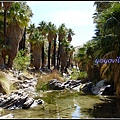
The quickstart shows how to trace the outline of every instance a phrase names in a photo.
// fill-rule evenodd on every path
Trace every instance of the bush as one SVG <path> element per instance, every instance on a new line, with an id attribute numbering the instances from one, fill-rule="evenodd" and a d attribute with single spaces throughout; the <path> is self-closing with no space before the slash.
<path id="1" fill-rule="evenodd" d="M 44 91 L 49 89 L 48 86 L 48 82 L 52 79 L 56 79 L 62 82 L 64 81 L 64 77 L 63 79 L 62 76 L 56 71 L 51 71 L 53 72 L 48 74 L 42 75 L 40 76 L 37 83 L 36 88 L 37 91 L 42 90 Z"/>
<path id="2" fill-rule="evenodd" d="M 72 69 L 73 73 L 70 75 L 72 80 L 73 78 L 75 80 L 87 78 L 87 72 L 85 71 L 80 71 L 74 68 Z"/>
<path id="3" fill-rule="evenodd" d="M 25 51 L 21 50 L 19 50 L 15 59 L 14 60 L 13 67 L 18 70 L 22 70 L 21 71 L 25 70 L 30 63 L 30 55 L 29 54 L 25 55 Z"/>

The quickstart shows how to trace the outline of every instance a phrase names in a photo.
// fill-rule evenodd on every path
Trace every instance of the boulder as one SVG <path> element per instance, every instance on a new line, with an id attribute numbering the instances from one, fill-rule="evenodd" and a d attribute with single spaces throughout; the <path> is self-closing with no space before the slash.
<path id="1" fill-rule="evenodd" d="M 62 82 L 61 82 L 56 79 L 51 79 L 48 84 L 49 88 L 53 90 L 60 90 L 64 89 L 64 86 L 62 86 Z"/>
<path id="2" fill-rule="evenodd" d="M 28 93 L 21 90 L 19 90 L 15 92 L 8 95 L 7 94 L 5 95 L 1 95 L 0 100 L 0 107 L 2 107 L 2 108 L 11 110 L 14 109 L 21 109 L 19 108 L 23 109 L 27 109 L 31 107 L 31 106 L 34 102 L 35 101 L 34 98 L 31 97 L 27 94 Z M 45 103 L 41 100 L 40 102 L 40 99 L 36 102 L 37 104 L 36 105 L 41 104 Z"/>
<path id="3" fill-rule="evenodd" d="M 106 82 L 106 80 L 103 80 L 99 81 L 96 85 L 95 84 L 92 88 L 93 95 L 94 94 L 98 95 L 96 94 L 105 95 L 114 95 L 114 91 L 115 93 L 113 86 Z"/>
<path id="4" fill-rule="evenodd" d="M 81 80 L 69 80 L 65 82 L 64 81 L 63 86 L 65 86 L 66 89 L 69 89 L 67 88 L 72 89 L 79 86 L 81 84 Z"/>
<path id="5" fill-rule="evenodd" d="M 81 91 L 83 91 L 85 93 L 92 93 L 92 90 L 91 90 L 93 86 L 93 83 L 92 82 L 88 82 L 80 85 L 82 86 L 80 87 Z"/>

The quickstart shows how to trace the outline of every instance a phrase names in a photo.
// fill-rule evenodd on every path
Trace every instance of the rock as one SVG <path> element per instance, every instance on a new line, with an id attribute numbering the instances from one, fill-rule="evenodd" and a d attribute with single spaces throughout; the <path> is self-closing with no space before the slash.
<path id="1" fill-rule="evenodd" d="M 48 69 L 47 66 L 40 69 L 41 74 L 42 73 L 50 73 L 51 71 L 51 69 Z"/>
<path id="2" fill-rule="evenodd" d="M 92 87 L 92 92 L 97 95 L 97 94 L 104 95 L 113 95 L 115 91 L 114 90 L 113 86 L 112 86 L 105 81 L 106 80 L 102 80 L 100 81 L 96 84 L 96 85 Z"/>
<path id="3" fill-rule="evenodd" d="M 64 89 L 64 86 L 62 86 L 62 82 L 61 82 L 56 79 L 53 79 L 49 81 L 48 85 L 50 89 L 56 90 L 60 90 Z"/>
<path id="4" fill-rule="evenodd" d="M 92 90 L 91 90 L 93 86 L 92 82 L 88 82 L 80 85 L 82 86 L 80 87 L 81 91 L 83 91 L 85 93 L 92 93 Z"/>
<path id="5" fill-rule="evenodd" d="M 106 86 L 108 87 L 104 87 L 106 88 L 102 91 L 101 95 L 115 95 L 115 91 L 116 92 L 113 86 L 111 85 Z"/>
<path id="6" fill-rule="evenodd" d="M 81 84 L 81 80 L 69 80 L 65 82 L 64 81 L 63 86 L 65 86 L 66 89 L 69 89 L 67 88 L 72 89 L 79 86 Z"/>
<path id="7" fill-rule="evenodd" d="M 22 91 L 17 91 L 8 95 L 1 96 L 0 101 L 0 107 L 4 108 L 5 109 L 12 109 L 21 108 L 23 106 L 24 102 L 26 102 L 27 97 L 28 99 L 28 94 Z"/>
<path id="8" fill-rule="evenodd" d="M 7 94 L 7 93 L 3 86 L 5 86 L 3 84 L 5 83 L 0 82 L 0 90 L 1 94 Z"/>
<path id="9" fill-rule="evenodd" d="M 22 109 L 26 109 L 30 108 L 30 106 L 34 103 L 34 99 L 32 97 L 28 97 L 26 101 L 26 102 L 23 103 Z"/>
<path id="10" fill-rule="evenodd" d="M 35 101 L 34 98 L 30 97 L 27 93 L 21 90 L 19 90 L 15 92 L 8 95 L 2 95 L 0 98 L 0 107 L 4 108 L 5 109 L 13 110 L 14 109 L 18 109 L 22 108 L 23 109 L 27 109 L 31 107 L 31 106 L 34 102 Z M 42 100 L 38 99 L 37 101 L 36 99 L 37 106 L 38 104 L 42 104 L 45 102 Z"/>
<path id="11" fill-rule="evenodd" d="M 34 103 L 30 106 L 33 107 L 34 107 L 40 104 L 44 104 L 44 101 L 40 99 L 36 100 L 34 100 Z"/>
<path id="12" fill-rule="evenodd" d="M 5 115 L 0 117 L 2 119 L 10 118 L 14 118 L 15 116 L 15 115 L 10 113 L 10 114 Z"/>

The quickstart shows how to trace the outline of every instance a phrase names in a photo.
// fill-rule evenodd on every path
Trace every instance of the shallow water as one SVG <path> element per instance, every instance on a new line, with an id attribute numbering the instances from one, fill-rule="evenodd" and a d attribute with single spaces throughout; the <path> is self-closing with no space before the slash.
<path id="1" fill-rule="evenodd" d="M 42 105 L 38 105 L 34 107 L 27 109 L 9 110 L 5 110 L 5 114 L 7 114 L 11 113 L 15 115 L 15 118 L 57 118 L 71 118 L 69 119 L 76 118 L 119 118 L 120 116 L 120 100 L 117 100 L 116 97 L 113 96 L 108 98 L 103 96 L 101 101 L 100 98 L 101 97 L 94 95 L 88 95 L 80 92 L 64 90 L 60 90 L 58 91 L 53 91 L 43 92 L 39 92 L 39 96 L 35 99 L 41 98 L 40 99 L 44 100 L 45 103 Z M 104 98 L 105 101 L 103 101 Z"/>

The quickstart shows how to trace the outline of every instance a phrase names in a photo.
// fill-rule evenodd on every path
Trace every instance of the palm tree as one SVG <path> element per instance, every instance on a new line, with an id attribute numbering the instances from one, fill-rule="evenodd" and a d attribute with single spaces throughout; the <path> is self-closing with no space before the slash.
<path id="1" fill-rule="evenodd" d="M 49 22 L 47 26 L 48 33 L 48 37 L 47 35 L 49 45 L 48 48 L 48 69 L 50 69 L 50 62 L 51 48 L 51 43 L 55 37 L 57 29 L 55 25 L 50 22 Z"/>
<path id="2" fill-rule="evenodd" d="M 27 33 L 29 36 L 29 40 L 33 39 L 32 38 L 33 33 L 34 35 L 35 28 L 35 24 L 33 23 L 34 24 L 30 24 L 27 29 Z M 30 66 L 33 66 L 33 52 L 32 47 L 33 49 L 31 42 L 30 43 Z"/>
<path id="3" fill-rule="evenodd" d="M 8 11 L 12 5 L 13 2 L 3 2 L 4 14 L 4 44 L 6 44 L 6 25 L 7 21 L 6 23 L 7 13 Z"/>
<path id="4" fill-rule="evenodd" d="M 69 64 L 71 65 L 73 62 L 73 54 L 75 51 L 74 47 L 72 45 L 70 46 L 69 59 Z"/>
<path id="5" fill-rule="evenodd" d="M 120 12 L 120 3 L 118 2 L 110 2 L 105 4 L 107 4 L 107 6 L 105 8 L 100 11 L 96 18 L 97 18 L 95 22 L 97 23 L 97 29 L 99 30 L 99 34 L 96 35 L 96 42 L 99 47 L 96 53 L 100 54 L 99 57 L 99 58 L 104 59 L 116 59 L 116 57 L 120 55 L 120 40 L 119 42 L 120 36 L 120 32 L 119 34 L 120 28 L 120 20 L 119 16 Z M 116 94 L 120 99 L 120 84 L 119 80 L 120 76 L 120 65 L 117 63 L 113 64 L 115 65 L 111 64 L 101 64 L 99 65 L 101 77 L 106 79 L 107 81 L 113 85 L 113 83 L 116 90 Z"/>
<path id="6" fill-rule="evenodd" d="M 3 3 L 4 15 L 4 40 L 3 44 L 6 45 L 6 28 L 7 20 L 6 22 L 7 17 L 7 13 L 10 8 L 11 7 L 13 2 L 1 2 L 0 1 L 1 5 L 1 9 L 2 7 L 2 3 Z M 4 60 L 4 64 L 5 64 L 6 58 L 6 49 L 3 49 L 2 52 L 2 56 Z"/>
<path id="7" fill-rule="evenodd" d="M 70 28 L 69 27 L 67 34 L 68 32 L 68 34 L 67 38 L 70 43 L 72 40 L 72 36 L 75 35 L 74 31 Z M 71 64 L 71 60 L 74 50 L 73 46 L 70 46 L 70 52 L 71 50 L 69 58 L 69 64 Z"/>
<path id="8" fill-rule="evenodd" d="M 36 67 L 34 68 L 38 70 L 40 68 L 41 58 L 41 48 L 44 40 L 44 36 L 42 34 L 38 29 L 37 27 L 34 31 L 34 32 L 31 36 L 29 40 L 30 44 L 32 44 L 32 48 L 33 62 L 33 66 Z"/>
<path id="9" fill-rule="evenodd" d="M 67 68 L 68 68 L 70 63 L 69 59 L 70 55 L 69 57 L 70 53 L 71 48 L 70 50 L 71 47 L 70 42 L 66 39 L 68 38 L 64 38 L 61 45 L 61 53 L 63 54 L 60 54 L 61 60 L 61 70 L 62 74 L 64 71 L 66 73 L 67 72 Z"/>
<path id="10" fill-rule="evenodd" d="M 67 36 L 68 40 L 69 41 L 71 42 L 72 40 L 72 36 L 76 34 L 74 32 L 70 27 L 68 30 L 68 38 Z"/>
<path id="11" fill-rule="evenodd" d="M 24 31 L 25 27 L 28 26 L 29 20 L 30 22 L 30 17 L 32 17 L 32 15 L 33 15 L 31 10 L 29 6 L 25 3 L 27 2 L 14 2 L 11 7 L 9 11 L 8 17 L 9 15 L 8 24 L 7 32 L 6 36 L 7 34 L 7 39 L 10 47 L 12 47 L 7 51 L 8 53 L 8 61 L 7 65 L 10 69 L 12 67 L 13 61 L 15 58 L 17 54 L 19 46 L 19 44 L 22 38 Z M 14 47 L 13 45 L 14 43 Z"/>
<path id="12" fill-rule="evenodd" d="M 44 39 L 46 39 L 47 29 L 47 23 L 45 21 L 41 21 L 39 24 L 38 28 L 40 32 L 41 32 L 44 37 Z M 44 67 L 45 61 L 45 55 L 44 57 L 45 53 L 44 46 L 45 45 L 45 41 L 43 41 L 42 52 L 42 69 Z"/>
<path id="13" fill-rule="evenodd" d="M 63 40 L 66 36 L 67 32 L 67 29 L 64 23 L 63 23 L 59 26 L 58 31 L 58 42 L 59 40 L 58 46 L 57 59 L 57 69 L 59 70 L 60 61 L 60 57 L 62 57 L 59 55 L 63 53 L 60 53 L 61 49 L 61 44 Z"/>
<path id="14" fill-rule="evenodd" d="M 26 28 L 25 26 L 24 32 L 22 38 L 22 39 L 19 44 L 19 50 L 25 50 L 25 46 L 26 36 Z"/>
<path id="15" fill-rule="evenodd" d="M 54 69 L 56 69 L 56 45 L 57 33 L 54 35 L 54 45 L 53 49 L 54 47 L 53 54 L 53 61 Z"/>

